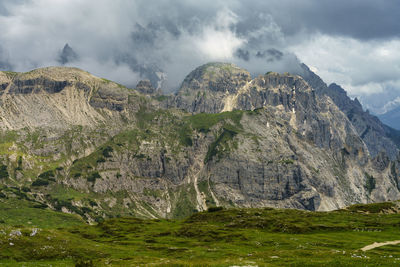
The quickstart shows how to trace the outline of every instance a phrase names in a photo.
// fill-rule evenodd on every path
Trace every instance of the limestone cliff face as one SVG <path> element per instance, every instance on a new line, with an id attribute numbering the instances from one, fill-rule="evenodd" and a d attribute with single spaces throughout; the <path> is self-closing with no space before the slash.
<path id="1" fill-rule="evenodd" d="M 35 70 L 28 73 L 17 73 L 11 74 L 1 73 L 0 80 L 1 95 L 0 116 L 0 129 L 17 130 L 22 128 L 29 127 L 33 129 L 39 127 L 45 127 L 65 129 L 73 125 L 79 125 L 91 127 L 97 127 L 98 123 L 105 122 L 108 118 L 119 115 L 115 111 L 121 112 L 125 109 L 128 103 L 128 94 L 133 93 L 112 82 L 98 78 L 86 72 L 72 68 L 51 67 L 42 69 Z M 104 108 L 107 112 L 98 112 Z"/>
<path id="2" fill-rule="evenodd" d="M 222 111 L 224 107 L 224 100 L 227 95 L 236 93 L 238 89 L 244 87 L 251 79 L 250 73 L 232 64 L 218 63 L 209 63 L 198 68 L 191 72 L 184 80 L 178 94 L 171 105 L 195 113 L 201 112 L 212 113 L 217 113 Z"/>
<path id="3" fill-rule="evenodd" d="M 364 111 L 361 105 L 357 99 L 350 99 L 344 89 L 334 83 L 328 86 L 323 82 L 321 78 L 311 71 L 307 66 L 303 64 L 302 67 L 304 71 L 302 75 L 307 82 L 315 89 L 318 95 L 325 95 L 331 98 L 341 111 L 343 111 L 351 122 L 358 133 L 368 147 L 371 156 L 375 157 L 381 152 L 385 153 L 393 160 L 397 158 L 398 154 L 398 146 L 400 137 L 397 131 L 385 125 L 376 117 Z"/>
<path id="4" fill-rule="evenodd" d="M 269 73 L 251 80 L 246 71 L 230 64 L 210 64 L 200 67 L 188 75 L 174 100 L 177 107 L 182 108 L 194 113 L 216 113 L 237 110 L 254 110 L 266 107 L 275 107 L 283 113 L 289 114 L 288 121 L 293 128 L 306 138 L 313 141 L 317 146 L 335 149 L 342 148 L 348 135 L 358 136 L 355 129 L 338 107 L 328 97 L 316 95 L 315 90 L 304 80 L 299 76 L 287 74 Z M 226 90 L 228 82 L 220 82 L 227 74 L 222 71 L 228 68 L 232 68 L 238 73 L 228 80 L 231 84 L 230 90 Z M 213 73 L 213 90 L 207 90 L 207 84 L 210 84 L 209 73 Z M 202 85 L 198 85 L 199 81 L 205 81 Z M 221 72 L 214 71 L 219 68 Z"/>
<path id="5" fill-rule="evenodd" d="M 270 136 L 262 144 L 283 144 L 276 150 L 283 153 L 288 147 L 292 150 L 288 158 L 298 158 L 299 151 L 307 155 L 302 163 L 292 170 L 273 169 L 277 166 L 266 166 L 262 164 L 242 160 L 249 157 L 246 153 L 238 155 L 240 150 L 232 154 L 221 166 L 224 172 L 220 173 L 219 169 L 212 169 L 214 179 L 219 180 L 223 177 L 229 177 L 224 182 L 232 182 L 232 177 L 237 176 L 236 190 L 242 191 L 246 189 L 239 184 L 252 181 L 253 185 L 247 188 L 248 195 L 241 200 L 246 203 L 251 196 L 257 195 L 255 191 L 260 190 L 264 193 L 263 197 L 253 199 L 253 203 L 263 203 L 262 199 L 266 201 L 280 200 L 276 205 L 284 203 L 296 195 L 301 197 L 291 204 L 297 207 L 319 209 L 332 209 L 348 203 L 348 199 L 361 198 L 369 198 L 360 185 L 364 184 L 365 173 L 363 169 L 369 168 L 370 146 L 375 157 L 377 148 L 372 144 L 371 135 L 367 137 L 361 133 L 357 121 L 346 116 L 346 110 L 336 105 L 340 97 L 332 99 L 325 94 L 318 93 L 305 81 L 301 77 L 288 74 L 269 73 L 251 80 L 244 76 L 243 82 L 236 81 L 230 90 L 223 90 L 224 82 L 221 89 L 215 88 L 210 92 L 197 85 L 197 81 L 205 80 L 200 76 L 208 73 L 207 68 L 227 68 L 222 64 L 203 66 L 191 73 L 186 79 L 175 99 L 177 107 L 184 108 L 193 113 L 206 112 L 215 113 L 236 110 L 247 110 L 270 109 L 274 107 L 274 120 L 264 122 L 260 128 L 266 131 L 271 131 L 271 124 L 282 118 L 290 130 L 297 132 L 294 139 L 279 132 L 278 141 Z M 331 165 L 327 175 L 321 181 L 318 177 L 322 176 L 321 166 L 310 167 L 310 161 L 321 162 L 322 158 L 316 159 L 325 152 L 320 151 L 313 154 L 306 153 L 314 149 L 301 149 L 299 145 L 305 141 L 310 142 L 318 148 L 328 149 L 330 156 L 335 164 Z M 334 168 L 341 169 L 341 176 L 346 176 L 348 185 L 357 191 L 339 192 L 333 184 L 338 185 L 338 174 L 333 180 L 331 175 L 336 172 Z M 387 147 L 376 140 L 372 141 L 391 155 L 397 151 L 396 146 Z M 309 184 L 321 184 L 331 183 L 331 185 L 317 188 L 305 186 L 309 180 Z M 291 178 L 277 178 L 274 182 L 268 181 L 267 176 L 280 177 L 283 173 Z M 321 171 L 320 175 L 309 177 L 313 170 Z M 387 186 L 394 182 L 392 176 L 384 182 Z M 375 138 L 384 136 L 381 132 L 373 131 Z M 306 201 L 305 191 L 315 202 Z M 266 154 L 257 158 L 270 162 Z M 358 113 L 362 112 L 362 106 L 358 104 Z M 341 160 L 350 165 L 341 166 Z M 325 190 L 330 192 L 326 195 L 320 193 Z M 215 74 L 214 81 L 221 80 Z M 182 103 L 182 99 L 186 99 L 190 103 Z M 196 96 L 193 100 L 185 95 Z M 263 188 L 263 184 L 268 184 L 269 188 Z M 330 198 L 336 194 L 337 200 Z M 214 105 L 217 98 L 219 106 Z M 268 155 L 274 155 L 281 154 L 275 152 Z M 396 198 L 397 191 L 391 196 Z M 297 143 L 292 146 L 289 141 Z M 285 192 L 284 188 L 292 188 Z M 269 191 L 274 190 L 275 196 Z M 388 158 L 385 164 L 388 168 Z M 319 192 L 314 195 L 309 192 Z"/>
<path id="6" fill-rule="evenodd" d="M 3 170 L 0 182 L 5 186 L 16 185 L 31 188 L 26 197 L 55 209 L 62 209 L 77 213 L 89 221 L 108 216 L 129 215 L 144 217 L 181 217 L 216 205 L 248 207 L 261 207 L 268 206 L 317 210 L 333 210 L 350 204 L 399 199 L 399 163 L 390 159 L 385 151 L 371 158 L 370 147 L 349 115 L 329 96 L 321 94 L 300 76 L 285 74 L 269 73 L 252 79 L 248 72 L 231 64 L 211 63 L 200 67 L 188 75 L 178 93 L 173 97 L 159 96 L 149 82 L 140 82 L 135 91 L 76 69 L 66 68 L 45 68 L 22 74 L 0 72 L 0 134 L 0 166 L 6 166 L 7 174 Z"/>

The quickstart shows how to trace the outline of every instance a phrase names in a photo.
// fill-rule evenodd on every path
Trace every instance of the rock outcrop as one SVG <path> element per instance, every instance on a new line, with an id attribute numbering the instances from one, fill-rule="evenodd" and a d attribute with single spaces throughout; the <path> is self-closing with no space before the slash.
<path id="1" fill-rule="evenodd" d="M 73 68 L 50 67 L 36 70 L 26 73 L 15 73 L 13 74 L 1 73 L 0 80 L 0 86 L 2 94 L 0 99 L 1 103 L 0 110 L 0 129 L 16 130 L 28 127 L 32 129 L 40 127 L 45 127 L 67 129 L 74 125 L 81 125 L 91 127 L 97 127 L 100 122 L 103 122 L 114 116 L 118 117 L 119 113 L 100 113 L 99 109 L 105 108 L 111 111 L 116 111 L 120 112 L 127 108 L 129 94 L 135 95 L 135 92 L 107 80 L 98 78 L 86 72 Z"/>
<path id="2" fill-rule="evenodd" d="M 70 47 L 68 43 L 65 45 L 60 53 L 58 58 L 57 61 L 63 65 L 70 63 L 78 59 L 79 58 L 76 52 Z"/>
<path id="3" fill-rule="evenodd" d="M 325 95 L 331 98 L 335 104 L 339 107 L 340 110 L 344 112 L 352 123 L 357 132 L 368 147 L 370 154 L 374 157 L 383 151 L 393 160 L 397 158 L 398 154 L 398 147 L 400 136 L 400 134 L 396 131 L 385 125 L 376 117 L 363 110 L 362 106 L 356 98 L 353 100 L 348 97 L 344 89 L 334 83 L 328 86 L 323 82 L 321 78 L 311 71 L 307 66 L 303 64 L 302 67 L 304 71 L 302 75 L 307 82 L 315 89 L 318 95 Z"/>
<path id="4" fill-rule="evenodd" d="M 224 107 L 224 100 L 227 95 L 236 93 L 238 89 L 243 87 L 249 83 L 251 79 L 249 72 L 239 68 L 233 64 L 217 63 L 210 63 L 197 68 L 191 72 L 184 80 L 178 94 L 171 105 L 175 107 L 183 109 L 193 113 L 205 112 L 208 113 L 217 113 L 222 111 Z"/>
<path id="5" fill-rule="evenodd" d="M 151 80 L 142 80 L 137 84 L 136 88 L 140 93 L 145 94 L 155 94 L 157 91 L 157 89 L 153 87 L 150 81 Z"/>

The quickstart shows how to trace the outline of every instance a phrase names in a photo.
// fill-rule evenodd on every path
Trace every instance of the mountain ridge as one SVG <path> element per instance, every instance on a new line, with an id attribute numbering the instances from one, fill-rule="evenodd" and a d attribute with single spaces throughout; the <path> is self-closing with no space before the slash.
<path id="1" fill-rule="evenodd" d="M 252 79 L 248 72 L 228 63 L 212 63 L 200 67 L 189 74 L 182 84 L 180 92 L 170 96 L 161 95 L 147 82 L 141 82 L 134 90 L 73 68 L 47 68 L 24 74 L 0 73 L 2 93 L 0 107 L 2 137 L 0 163 L 5 172 L 1 180 L 2 187 L 30 188 L 25 197 L 53 209 L 78 214 L 87 221 L 119 215 L 156 218 L 160 217 L 177 218 L 215 206 L 236 207 L 263 207 L 267 206 L 316 210 L 333 210 L 352 204 L 400 199 L 398 162 L 389 158 L 385 151 L 372 157 L 368 146 L 347 114 L 343 113 L 331 98 L 319 92 L 298 75 L 270 73 Z"/>
<path id="2" fill-rule="evenodd" d="M 373 157 L 376 156 L 383 151 L 394 161 L 398 155 L 398 141 L 396 141 L 399 137 L 398 133 L 389 127 L 383 124 L 377 117 L 372 115 L 368 112 L 364 111 L 360 103 L 357 99 L 352 100 L 347 94 L 345 90 L 338 85 L 334 83 L 328 86 L 324 83 L 320 77 L 313 72 L 304 64 L 302 64 L 303 71 L 302 75 L 307 82 L 315 89 L 317 94 L 329 96 L 334 102 L 346 115 L 356 129 L 357 132 L 362 138 L 368 147 Z"/>

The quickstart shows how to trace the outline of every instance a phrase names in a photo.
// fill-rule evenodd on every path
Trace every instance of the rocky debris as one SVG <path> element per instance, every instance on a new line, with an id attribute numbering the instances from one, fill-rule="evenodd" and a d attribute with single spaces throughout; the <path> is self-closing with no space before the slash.
<path id="1" fill-rule="evenodd" d="M 21 231 L 17 229 L 18 230 L 12 230 L 9 235 L 11 237 L 17 237 L 22 236 L 22 235 Z"/>
<path id="2" fill-rule="evenodd" d="M 209 63 L 198 68 L 193 71 L 185 78 L 177 95 L 169 105 L 195 113 L 203 112 L 210 113 L 217 113 L 223 110 L 224 104 L 224 99 L 227 94 L 235 93 L 240 88 L 246 85 L 251 79 L 250 73 L 232 64 L 222 63 Z"/>
<path id="3" fill-rule="evenodd" d="M 40 229 L 36 228 L 33 228 L 31 233 L 30 234 L 31 237 L 36 236 L 38 234 Z"/>
<path id="4" fill-rule="evenodd" d="M 142 80 L 137 84 L 136 88 L 140 93 L 145 94 L 155 94 L 157 91 L 157 89 L 153 87 L 150 81 L 151 80 Z"/>

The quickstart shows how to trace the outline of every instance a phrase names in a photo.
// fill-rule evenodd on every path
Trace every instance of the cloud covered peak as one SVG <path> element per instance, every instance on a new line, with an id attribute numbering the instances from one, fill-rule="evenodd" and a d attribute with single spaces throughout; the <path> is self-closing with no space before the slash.
<path id="1" fill-rule="evenodd" d="M 117 0 L 98 0 L 94 6 L 92 1 L 14 0 L 1 0 L 0 5 L 0 24 L 2 31 L 0 38 L 0 68 L 24 71 L 39 67 L 57 65 L 77 66 L 93 73 L 133 87 L 141 79 L 149 79 L 155 87 L 162 87 L 167 91 L 176 90 L 189 71 L 205 63 L 216 61 L 232 62 L 255 75 L 269 71 L 301 73 L 299 62 L 304 62 L 327 82 L 336 82 L 344 86 L 349 92 L 371 106 L 378 105 L 368 96 L 390 90 L 396 93 L 386 95 L 399 94 L 400 74 L 399 60 L 400 34 L 400 21 L 398 17 L 400 10 L 400 2 L 396 0 L 379 1 L 369 0 L 346 1 L 342 0 L 334 1 L 256 0 L 244 1 L 206 0 L 202 1 L 186 0 L 135 1 Z M 64 47 L 67 41 L 71 46 Z"/>

